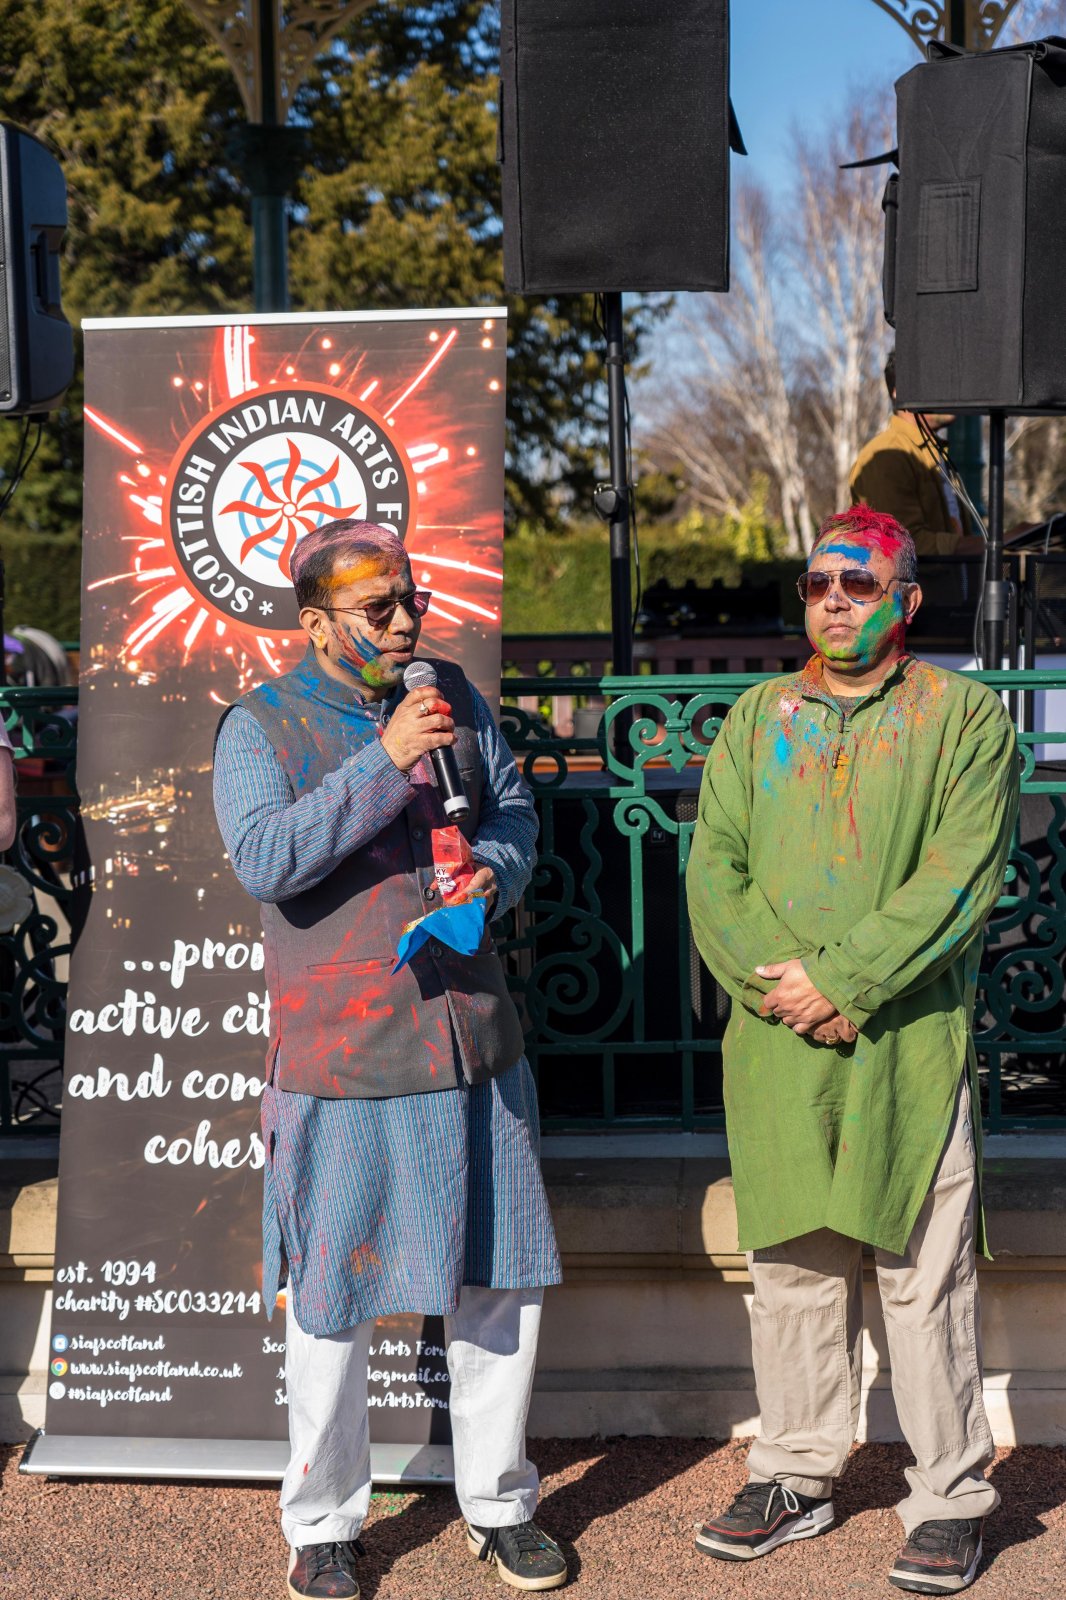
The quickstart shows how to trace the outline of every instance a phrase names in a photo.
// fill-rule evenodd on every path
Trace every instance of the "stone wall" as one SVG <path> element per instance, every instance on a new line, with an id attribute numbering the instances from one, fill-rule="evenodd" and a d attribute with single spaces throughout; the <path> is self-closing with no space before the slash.
<path id="1" fill-rule="evenodd" d="M 538 1376 L 529 1431 L 535 1436 L 650 1434 L 723 1437 L 750 1434 L 758 1428 L 747 1325 L 750 1285 L 738 1245 L 729 1164 L 717 1136 L 672 1136 L 545 1140 L 545 1171 L 564 1259 L 565 1284 L 547 1295 Z M 995 1261 L 981 1268 L 988 1408 L 997 1443 L 1065 1443 L 1066 1431 L 1066 1140 L 1043 1136 L 990 1140 L 984 1192 Z M 0 1160 L 0 1441 L 22 1440 L 43 1423 L 57 1186 L 55 1158 Z M 872 1276 L 866 1284 L 868 1314 L 861 1438 L 899 1438 L 888 1382 L 884 1335 Z"/>

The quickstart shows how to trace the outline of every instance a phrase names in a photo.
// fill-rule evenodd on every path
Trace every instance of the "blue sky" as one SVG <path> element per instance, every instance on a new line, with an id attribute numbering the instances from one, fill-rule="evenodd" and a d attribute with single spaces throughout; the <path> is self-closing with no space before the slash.
<path id="1" fill-rule="evenodd" d="M 791 179 L 790 132 L 797 124 L 810 133 L 816 132 L 819 120 L 835 122 L 855 90 L 875 86 L 889 93 L 895 80 L 924 57 L 896 19 L 871 0 L 731 0 L 731 94 L 749 156 L 731 158 L 733 186 L 749 175 L 776 192 L 786 192 Z M 636 384 L 634 421 L 638 432 L 645 417 L 645 397 L 661 387 L 663 376 L 685 360 L 685 341 L 679 340 L 677 315 L 662 327 L 645 350 L 652 368 L 644 384 Z M 1041 20 L 1039 0 L 1021 0 L 1013 16 L 1023 26 L 1032 19 L 1031 36 L 1064 29 Z M 903 9 L 914 10 L 921 0 L 909 0 Z M 677 296 L 679 312 L 689 297 Z"/>
<path id="2" fill-rule="evenodd" d="M 733 160 L 734 179 L 746 171 L 776 189 L 788 183 L 788 134 L 794 122 L 812 128 L 821 115 L 833 120 L 855 87 L 878 82 L 887 86 L 922 57 L 900 25 L 871 0 L 731 0 L 731 83 L 733 103 L 750 155 Z"/>
<path id="3" fill-rule="evenodd" d="M 871 0 L 731 0 L 731 96 L 749 155 L 730 159 L 733 186 L 751 176 L 775 191 L 786 191 L 792 176 L 790 133 L 795 124 L 814 132 L 818 121 L 835 122 L 855 89 L 878 84 L 886 88 L 923 57 L 899 24 Z M 635 426 L 638 432 L 646 420 L 644 400 L 660 387 L 667 371 L 676 373 L 687 357 L 687 341 L 680 331 L 680 320 L 690 296 L 678 294 L 676 314 L 661 327 L 644 351 L 651 364 L 647 377 L 635 387 Z"/>

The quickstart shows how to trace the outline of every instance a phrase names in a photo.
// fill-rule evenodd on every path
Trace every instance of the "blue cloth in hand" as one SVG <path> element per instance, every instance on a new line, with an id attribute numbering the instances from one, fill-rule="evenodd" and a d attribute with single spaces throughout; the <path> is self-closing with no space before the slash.
<path id="1" fill-rule="evenodd" d="M 398 972 L 428 939 L 435 940 L 464 955 L 472 955 L 477 952 L 483 938 L 486 919 L 486 901 L 483 895 L 458 904 L 444 906 L 429 914 L 406 929 L 399 942 L 396 961 L 391 974 Z"/>

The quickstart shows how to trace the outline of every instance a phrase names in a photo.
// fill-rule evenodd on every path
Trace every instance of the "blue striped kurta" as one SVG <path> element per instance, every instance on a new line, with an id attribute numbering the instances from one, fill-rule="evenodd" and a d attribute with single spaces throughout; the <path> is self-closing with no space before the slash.
<path id="1" fill-rule="evenodd" d="M 272 1312 L 286 1259 L 297 1322 L 310 1334 L 326 1335 L 387 1314 L 454 1312 L 462 1283 L 501 1288 L 535 1288 L 561 1281 L 560 1264 L 540 1169 L 536 1093 L 525 1057 L 492 1081 L 469 1087 L 456 1071 L 456 1089 L 384 1099 L 326 1099 L 266 1088 L 262 1111 L 266 1151 L 263 1224 L 265 1305 Z M 283 900 L 319 881 L 352 849 L 373 835 L 382 813 L 376 785 L 359 756 L 350 758 L 318 788 L 295 800 L 287 777 L 256 718 L 238 707 L 224 720 L 215 754 L 215 805 L 220 829 L 240 882 L 256 898 Z M 498 913 L 517 903 L 532 871 L 536 826 L 531 800 L 482 697 L 471 687 L 485 779 L 474 858 L 495 871 L 499 888 Z M 379 721 L 381 709 L 368 703 L 365 714 Z"/>

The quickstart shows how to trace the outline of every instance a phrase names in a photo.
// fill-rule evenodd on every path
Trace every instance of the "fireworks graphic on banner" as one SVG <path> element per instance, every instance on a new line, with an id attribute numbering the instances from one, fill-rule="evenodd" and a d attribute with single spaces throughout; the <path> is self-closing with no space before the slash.
<path id="1" fill-rule="evenodd" d="M 427 648 L 448 654 L 459 629 L 498 633 L 502 578 L 498 563 L 498 528 L 455 513 L 483 467 L 476 432 L 452 419 L 446 403 L 449 356 L 454 356 L 461 332 L 488 353 L 502 340 L 503 322 L 489 318 L 449 327 L 426 326 L 426 355 L 400 378 L 373 373 L 367 352 L 344 347 L 356 327 L 327 331 L 310 324 L 298 349 L 258 364 L 270 330 L 241 324 L 212 328 L 203 371 L 189 370 L 180 356 L 170 377 L 171 437 L 164 445 L 143 442 L 134 426 L 87 403 L 84 417 L 113 459 L 126 525 L 118 535 L 127 554 L 120 567 L 88 583 L 87 594 L 115 588 L 122 597 L 123 634 L 116 648 L 117 665 L 136 675 L 204 656 L 222 680 L 206 692 L 221 705 L 265 677 L 291 668 L 304 646 L 291 589 L 291 561 L 299 539 L 326 521 L 346 517 L 387 522 L 405 538 L 417 584 L 432 589 L 434 599 L 424 632 Z M 439 521 L 433 512 L 443 493 L 449 509 Z M 485 376 L 484 388 L 498 394 L 500 379 Z"/>

